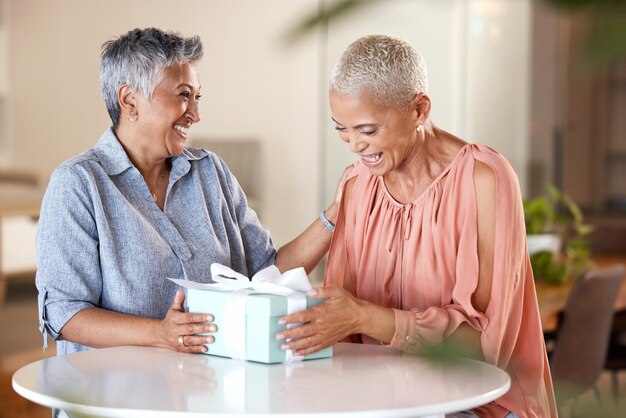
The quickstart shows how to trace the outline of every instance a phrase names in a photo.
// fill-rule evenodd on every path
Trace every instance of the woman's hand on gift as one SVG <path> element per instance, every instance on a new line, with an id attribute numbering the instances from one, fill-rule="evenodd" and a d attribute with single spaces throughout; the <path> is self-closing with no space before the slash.
<path id="1" fill-rule="evenodd" d="M 180 290 L 176 293 L 174 300 L 165 317 L 160 323 L 157 333 L 159 341 L 159 346 L 165 347 L 177 351 L 193 353 L 199 353 L 208 351 L 206 344 L 211 344 L 215 341 L 213 335 L 196 335 L 203 333 L 211 333 L 217 331 L 217 326 L 213 323 L 214 319 L 213 315 L 209 314 L 189 313 L 184 311 L 184 292 Z"/>
<path id="2" fill-rule="evenodd" d="M 358 299 L 350 293 L 335 286 L 328 286 L 315 289 L 308 294 L 316 299 L 326 299 L 325 302 L 303 311 L 288 315 L 280 319 L 280 324 L 303 324 L 297 327 L 278 332 L 275 338 L 286 341 L 281 348 L 293 350 L 297 355 L 305 355 L 318 351 L 335 343 L 353 334 L 364 333 L 376 337 L 389 335 L 389 342 L 395 330 L 395 320 L 393 311 Z"/>

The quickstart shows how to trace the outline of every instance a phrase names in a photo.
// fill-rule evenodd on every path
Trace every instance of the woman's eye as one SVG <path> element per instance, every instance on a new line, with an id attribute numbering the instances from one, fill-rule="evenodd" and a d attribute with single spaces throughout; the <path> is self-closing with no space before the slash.
<path id="1" fill-rule="evenodd" d="M 346 130 L 346 128 L 345 127 L 335 126 L 335 130 L 339 131 L 340 132 L 345 132 Z"/>
<path id="2" fill-rule="evenodd" d="M 202 95 L 199 94 L 195 96 L 195 99 L 198 101 L 201 99 Z"/>
<path id="3" fill-rule="evenodd" d="M 187 99 L 189 98 L 190 94 L 189 92 L 185 91 L 186 92 L 182 92 L 179 94 Z"/>
<path id="4" fill-rule="evenodd" d="M 367 136 L 373 136 L 377 133 L 376 132 L 375 130 L 371 131 L 362 131 L 361 133 Z"/>

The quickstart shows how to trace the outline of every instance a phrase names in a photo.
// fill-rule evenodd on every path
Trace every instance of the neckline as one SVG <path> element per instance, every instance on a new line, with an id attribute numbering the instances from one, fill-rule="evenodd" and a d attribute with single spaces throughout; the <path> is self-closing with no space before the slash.
<path id="1" fill-rule="evenodd" d="M 414 205 L 424 197 L 435 185 L 439 184 L 441 180 L 457 163 L 465 152 L 473 144 L 467 143 L 461 147 L 451 161 L 433 181 L 429 185 L 421 194 L 412 201 L 407 203 L 402 203 L 395 199 L 389 191 L 385 183 L 383 176 L 378 176 L 377 180 L 380 184 L 387 199 L 395 206 L 403 208 Z"/>

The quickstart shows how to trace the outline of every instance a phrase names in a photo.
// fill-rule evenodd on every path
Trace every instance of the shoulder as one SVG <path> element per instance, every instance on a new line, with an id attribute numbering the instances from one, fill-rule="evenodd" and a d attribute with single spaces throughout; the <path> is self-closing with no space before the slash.
<path id="1" fill-rule="evenodd" d="M 474 183 L 477 195 L 478 198 L 482 195 L 495 195 L 496 181 L 496 176 L 494 170 L 490 166 L 480 160 L 476 160 L 474 166 L 473 174 L 474 178 Z"/>
<path id="2" fill-rule="evenodd" d="M 182 156 L 187 159 L 192 166 L 200 167 L 205 170 L 215 171 L 219 175 L 230 175 L 230 171 L 225 161 L 214 152 L 201 148 L 186 147 L 183 152 Z"/>
<path id="3" fill-rule="evenodd" d="M 514 169 L 508 160 L 501 154 L 487 146 L 478 144 L 471 144 L 472 156 L 476 162 L 475 165 L 478 171 L 486 175 L 487 170 L 490 170 L 498 181 L 499 182 L 505 179 L 513 180 L 517 183 L 517 176 Z"/>
<path id="4" fill-rule="evenodd" d="M 345 178 L 345 185 L 343 194 L 346 201 L 352 196 L 353 192 L 358 180 L 371 176 L 367 167 L 359 162 L 361 161 L 356 161 L 347 167 L 344 171 L 343 177 Z"/>
<path id="5" fill-rule="evenodd" d="M 474 160 L 473 176 L 477 205 L 480 211 L 481 207 L 493 212 L 497 209 L 499 211 L 516 206 L 512 202 L 521 201 L 521 191 L 518 178 L 512 166 L 505 157 L 488 147 L 483 145 L 472 145 Z"/>
<path id="6" fill-rule="evenodd" d="M 54 170 L 51 176 L 50 185 L 58 184 L 61 185 L 69 186 L 78 182 L 88 182 L 90 178 L 94 178 L 94 173 L 103 169 L 98 158 L 93 149 L 90 149 L 65 161 Z"/>

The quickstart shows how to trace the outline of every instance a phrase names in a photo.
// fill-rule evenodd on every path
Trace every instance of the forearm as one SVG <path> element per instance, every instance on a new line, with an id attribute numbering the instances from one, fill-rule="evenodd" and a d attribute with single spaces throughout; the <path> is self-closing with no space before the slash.
<path id="1" fill-rule="evenodd" d="M 481 343 L 481 334 L 467 323 L 463 323 L 445 340 L 445 344 L 451 349 L 449 350 L 463 356 L 480 360 L 484 360 Z"/>
<path id="2" fill-rule="evenodd" d="M 127 315 L 99 308 L 88 308 L 79 312 L 66 323 L 61 332 L 62 339 L 83 345 L 97 348 L 126 345 L 153 346 L 161 346 L 158 341 L 156 329 L 160 321 L 156 319 Z"/>
<path id="3" fill-rule="evenodd" d="M 395 333 L 395 315 L 393 309 L 383 307 L 362 300 L 358 300 L 360 321 L 358 327 L 359 333 L 363 334 L 387 344 L 391 342 Z"/>
<path id="4" fill-rule="evenodd" d="M 298 267 L 303 267 L 308 274 L 316 267 L 322 258 L 328 251 L 332 238 L 332 233 L 318 217 L 306 230 L 293 240 L 281 247 L 278 251 L 275 264 L 281 272 Z M 325 212 L 327 218 L 334 223 L 336 219 L 338 210 L 337 204 L 333 203 Z"/>

